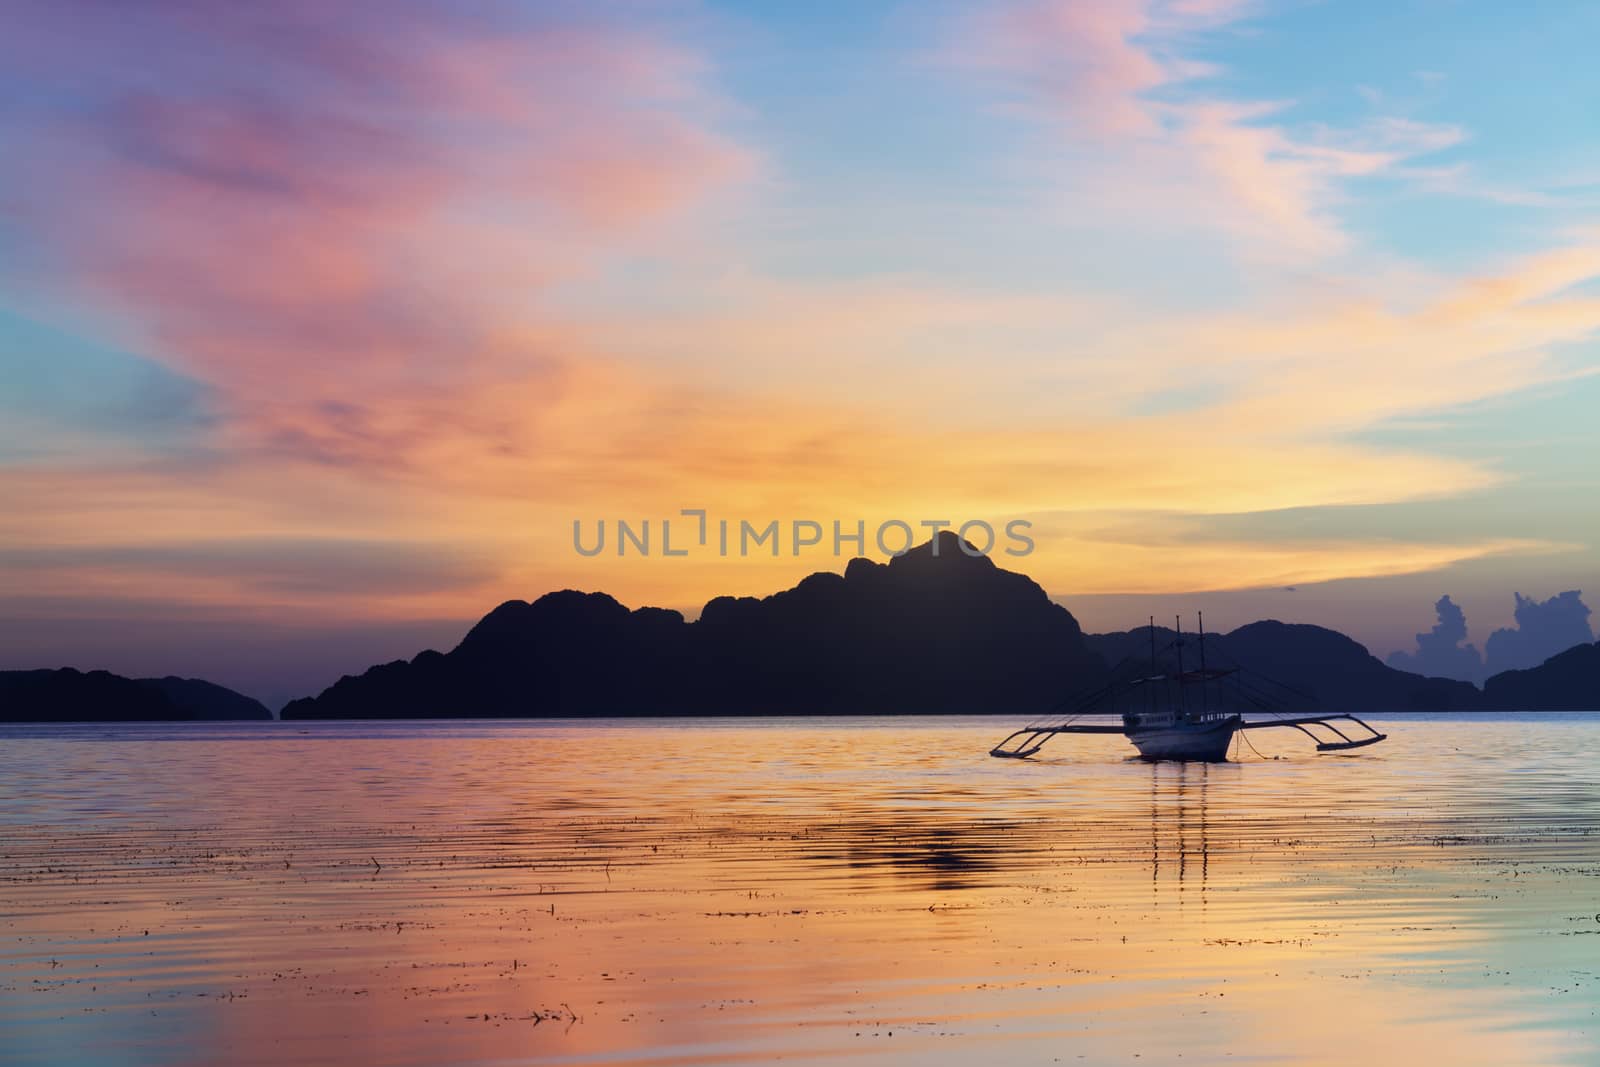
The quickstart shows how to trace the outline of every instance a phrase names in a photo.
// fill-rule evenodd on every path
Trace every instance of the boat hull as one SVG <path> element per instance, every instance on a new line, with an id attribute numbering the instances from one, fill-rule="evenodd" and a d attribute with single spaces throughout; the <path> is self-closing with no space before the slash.
<path id="1" fill-rule="evenodd" d="M 1193 761 L 1220 762 L 1226 760 L 1228 749 L 1241 720 L 1237 717 L 1210 722 L 1141 729 L 1128 732 L 1127 737 L 1137 748 L 1142 759 L 1149 761 Z"/>

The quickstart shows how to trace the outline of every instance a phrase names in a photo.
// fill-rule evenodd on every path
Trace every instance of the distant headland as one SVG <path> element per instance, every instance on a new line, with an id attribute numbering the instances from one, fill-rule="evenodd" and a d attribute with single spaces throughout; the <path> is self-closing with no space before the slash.
<path id="1" fill-rule="evenodd" d="M 271 720 L 270 709 L 252 698 L 203 680 L 173 677 L 132 679 L 99 670 L 84 672 L 69 668 L 0 672 L 0 722 L 98 722 Z"/>
<path id="2" fill-rule="evenodd" d="M 318 695 L 289 702 L 283 719 L 511 718 L 814 714 L 1041 714 L 1068 697 L 1150 666 L 1150 630 L 1085 635 L 1074 616 L 1027 576 L 1000 568 L 987 556 L 964 553 L 955 533 L 945 532 L 886 563 L 854 558 L 842 573 L 819 572 L 770 597 L 713 598 L 693 623 L 676 611 L 647 607 L 630 610 L 605 593 L 566 590 L 500 604 L 448 652 L 428 651 L 344 677 Z M 1468 682 L 1423 676 L 1386 665 L 1349 637 L 1321 626 L 1260 621 L 1205 638 L 1215 663 L 1244 663 L 1299 691 L 1306 708 L 1367 711 L 1600 710 L 1600 644 L 1581 644 L 1533 668 L 1488 677 L 1482 690 Z M 0 672 L 0 721 L 169 721 L 271 718 L 264 705 L 222 687 L 194 679 L 140 679 L 66 670 Z M 1156 628 L 1157 648 L 1169 646 L 1173 631 Z"/>

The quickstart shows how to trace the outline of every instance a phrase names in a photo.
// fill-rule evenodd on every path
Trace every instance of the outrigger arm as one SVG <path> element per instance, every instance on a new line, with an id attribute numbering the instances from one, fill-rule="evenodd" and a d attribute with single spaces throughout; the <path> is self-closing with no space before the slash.
<path id="1" fill-rule="evenodd" d="M 1291 727 L 1305 734 L 1314 741 L 1319 752 L 1347 750 L 1368 746 L 1386 740 L 1387 736 L 1352 714 L 1339 714 L 1257 721 L 1247 721 L 1240 724 L 1239 729 L 1244 730 L 1280 727 Z M 1369 736 L 1351 737 L 1333 725 L 1333 720 L 1345 720 L 1355 723 L 1365 730 Z M 1313 725 L 1324 727 L 1338 737 L 1339 741 L 1326 741 L 1305 727 Z"/>
<path id="2" fill-rule="evenodd" d="M 1032 727 L 1019 730 L 1008 736 L 990 751 L 991 756 L 1005 758 L 1027 758 L 1038 751 L 1054 736 L 1061 733 L 1105 734 L 1124 734 L 1126 730 L 1121 725 L 1099 724 L 1069 724 L 1049 727 Z M 1011 750 L 1006 747 L 1016 738 L 1023 738 Z"/>

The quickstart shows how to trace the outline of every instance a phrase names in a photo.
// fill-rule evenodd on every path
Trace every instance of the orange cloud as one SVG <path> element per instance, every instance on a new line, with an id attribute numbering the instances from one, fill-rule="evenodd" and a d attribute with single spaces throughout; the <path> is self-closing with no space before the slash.
<path id="1" fill-rule="evenodd" d="M 1600 268 L 1600 255 L 1577 248 L 1533 258 L 1489 277 L 1436 285 L 1398 309 L 1372 298 L 1244 316 L 1207 314 L 1129 326 L 1117 307 L 1016 300 L 899 287 L 834 294 L 769 288 L 731 314 L 574 323 L 495 339 L 512 350 L 552 354 L 526 371 L 384 387 L 373 396 L 315 405 L 266 401 L 223 431 L 220 452 L 201 461 L 5 471 L 0 486 L 32 506 L 0 518 L 0 539 L 14 546 L 152 547 L 204 538 L 292 542 L 324 538 L 468 546 L 484 564 L 459 583 L 370 599 L 353 610 L 469 614 L 512 589 L 530 593 L 574 582 L 692 608 L 712 592 L 767 592 L 830 560 L 785 556 L 738 561 L 579 560 L 569 543 L 572 520 L 656 520 L 699 506 L 736 520 L 985 519 L 1032 518 L 1039 551 L 1023 565 L 1060 592 L 1248 586 L 1422 570 L 1490 554 L 1548 550 L 1537 540 L 1191 546 L 1181 553 L 1158 549 L 1173 513 L 1210 514 L 1415 500 L 1492 487 L 1502 479 L 1492 466 L 1348 443 L 1344 435 L 1394 416 L 1465 403 L 1565 374 L 1540 352 L 1600 331 L 1600 307 L 1564 295 Z M 1198 408 L 1136 415 L 1141 393 L 1200 374 L 1218 376 L 1225 386 Z M 192 588 L 131 567 L 118 581 L 221 604 L 261 588 L 211 575 Z M 1057 339 L 992 371 L 985 360 L 994 338 L 1013 330 Z M 928 374 L 912 360 L 874 355 L 917 352 L 931 333 L 968 337 L 967 360 L 958 344 Z M 1126 538 L 1108 543 L 1078 519 L 1113 509 L 1133 513 Z M 112 578 L 81 569 L 34 574 L 30 593 Z M 712 387 L 738 358 L 762 368 L 759 378 Z M 325 599 L 305 584 L 271 591 L 285 605 Z M 800 344 L 789 325 L 815 323 Z M 840 390 L 833 371 L 855 366 Z"/>

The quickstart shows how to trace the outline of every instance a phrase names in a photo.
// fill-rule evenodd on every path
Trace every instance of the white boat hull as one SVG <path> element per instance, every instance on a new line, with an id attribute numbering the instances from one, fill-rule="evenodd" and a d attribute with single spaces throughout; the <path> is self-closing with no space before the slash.
<path id="1" fill-rule="evenodd" d="M 1141 728 L 1127 732 L 1129 739 L 1137 748 L 1141 758 L 1150 761 L 1170 760 L 1220 762 L 1226 759 L 1229 746 L 1241 722 L 1237 716 L 1225 719 L 1199 723 L 1188 723 L 1164 727 Z"/>

